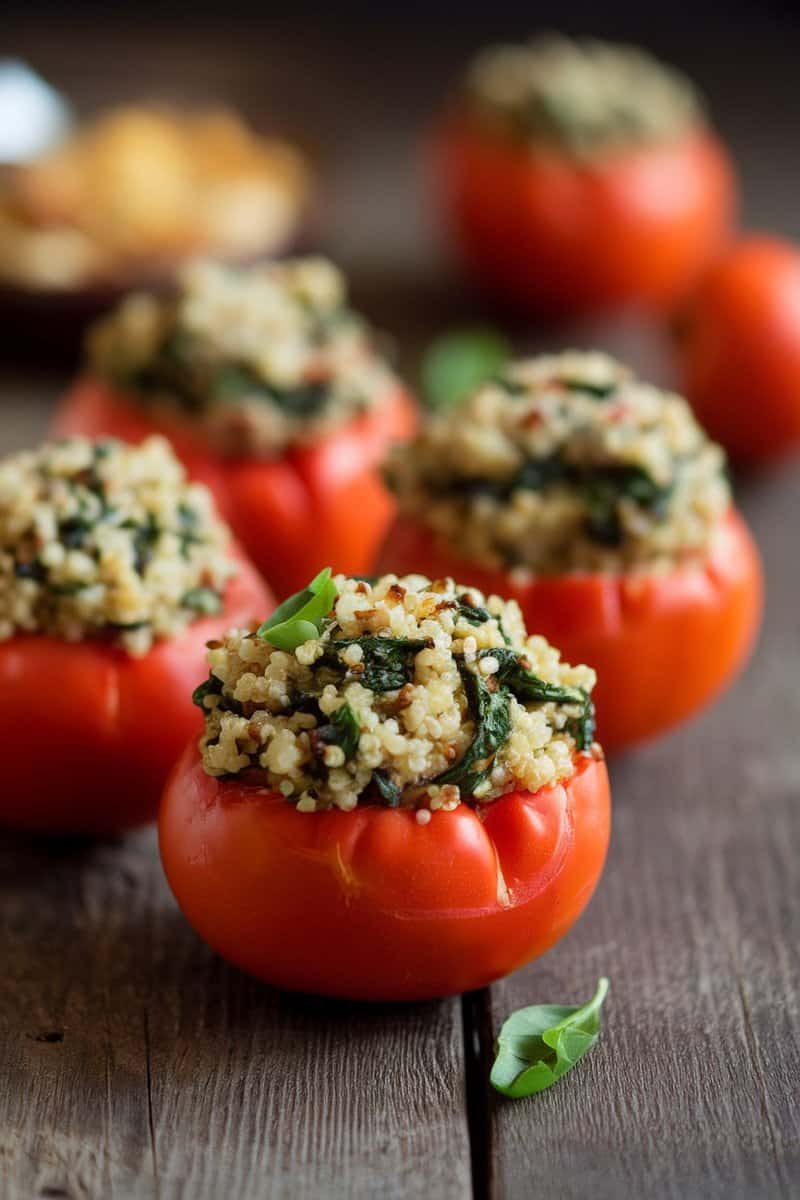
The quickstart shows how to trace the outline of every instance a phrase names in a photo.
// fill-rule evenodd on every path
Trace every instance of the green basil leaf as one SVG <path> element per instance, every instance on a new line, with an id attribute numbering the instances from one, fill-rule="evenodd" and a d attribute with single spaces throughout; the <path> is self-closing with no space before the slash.
<path id="1" fill-rule="evenodd" d="M 292 651 L 309 639 L 317 637 L 321 631 L 323 623 L 334 604 L 338 593 L 335 584 L 331 578 L 331 567 L 326 567 L 312 580 L 306 588 L 285 600 L 259 628 L 256 634 L 277 648 Z"/>
<path id="2" fill-rule="evenodd" d="M 446 334 L 434 341 L 424 355 L 421 368 L 422 393 L 428 406 L 435 410 L 444 410 L 453 407 L 467 398 L 471 392 L 498 372 L 511 357 L 512 349 L 508 340 L 502 335 L 490 329 L 473 329 Z"/>
<path id="3" fill-rule="evenodd" d="M 431 782 L 438 784 L 458 784 L 463 795 L 472 795 L 480 784 L 485 781 L 492 769 L 497 751 L 505 742 L 510 734 L 511 724 L 507 690 L 501 689 L 492 693 L 483 677 L 459 665 L 459 669 L 467 696 L 470 713 L 477 729 L 473 740 L 459 760 Z"/>
<path id="4" fill-rule="evenodd" d="M 503 1024 L 497 1041 L 496 1054 L 490 1077 L 491 1085 L 501 1093 L 514 1099 L 532 1095 L 549 1087 L 570 1069 L 591 1047 L 597 1039 L 600 1029 L 600 1011 L 608 990 L 608 979 L 600 978 L 593 998 L 585 1005 L 576 1007 L 545 1005 L 530 1006 L 514 1012 Z"/>

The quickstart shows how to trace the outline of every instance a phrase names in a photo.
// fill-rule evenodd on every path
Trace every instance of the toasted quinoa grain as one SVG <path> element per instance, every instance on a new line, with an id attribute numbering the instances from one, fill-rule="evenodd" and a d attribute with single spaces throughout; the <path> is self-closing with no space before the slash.
<path id="1" fill-rule="evenodd" d="M 493 46 L 481 52 L 470 67 L 464 84 L 464 101 L 477 119 L 489 129 L 521 141 L 552 147 L 578 157 L 590 157 L 627 146 L 672 140 L 703 124 L 702 106 L 693 85 L 683 74 L 666 66 L 638 47 L 589 39 L 574 40 L 551 34 L 537 37 L 524 44 Z"/>
<path id="2" fill-rule="evenodd" d="M 282 794 L 304 812 L 334 806 L 348 811 L 362 801 L 434 809 L 454 809 L 462 800 L 485 803 L 517 787 L 532 791 L 573 774 L 575 753 L 592 750 L 591 668 L 568 666 L 543 638 L 527 634 L 518 605 L 442 580 L 387 575 L 371 583 L 337 576 L 338 598 L 319 637 L 304 642 L 293 652 L 276 649 L 255 632 L 233 631 L 209 652 L 210 678 L 194 696 L 206 713 L 206 730 L 200 742 L 204 770 L 214 776 L 240 775 Z"/>
<path id="3" fill-rule="evenodd" d="M 179 416 L 203 431 L 218 453 L 275 456 L 292 444 L 315 441 L 352 418 L 383 402 L 399 385 L 364 321 L 347 306 L 345 279 L 339 270 L 326 259 L 306 258 L 241 269 L 206 262 L 194 264 L 181 275 L 178 296 L 172 300 L 149 294 L 133 294 L 91 331 L 88 342 L 88 366 L 92 372 L 113 382 L 136 402 L 166 416 Z"/>
<path id="4" fill-rule="evenodd" d="M 98 636 L 117 643 L 132 654 L 144 654 L 156 639 L 175 635 L 198 616 L 221 611 L 224 589 L 236 568 L 229 554 L 230 534 L 216 515 L 211 497 L 205 486 L 187 483 L 184 470 L 163 438 L 153 436 L 134 448 L 112 440 L 67 439 L 11 456 L 0 463 L 0 640 L 21 632 L 41 632 L 73 641 Z"/>
<path id="5" fill-rule="evenodd" d="M 706 437 L 683 398 L 637 379 L 633 372 L 604 354 L 569 352 L 513 362 L 498 379 L 481 386 L 459 409 L 432 418 L 407 453 L 393 459 L 388 472 L 403 513 L 422 523 L 466 560 L 491 568 L 514 568 L 520 575 L 571 570 L 669 569 L 679 558 L 705 552 L 731 502 L 723 451 Z"/>

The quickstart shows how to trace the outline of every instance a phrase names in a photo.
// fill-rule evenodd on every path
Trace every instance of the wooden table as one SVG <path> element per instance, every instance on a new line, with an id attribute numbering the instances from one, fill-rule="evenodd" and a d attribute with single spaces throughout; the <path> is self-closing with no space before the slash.
<path id="1" fill-rule="evenodd" d="M 608 867 L 595 899 L 573 932 L 542 960 L 485 992 L 426 1005 L 369 1007 L 277 994 L 225 966 L 186 927 L 162 879 L 152 831 L 103 844 L 0 838 L 0 1194 L 10 1200 L 157 1197 L 193 1200 L 534 1198 L 766 1200 L 800 1191 L 800 812 L 799 561 L 800 472 L 788 469 L 741 487 L 740 500 L 764 555 L 769 590 L 764 635 L 744 678 L 708 714 L 674 735 L 612 764 L 614 830 Z M 190 44 L 165 37 L 153 45 L 134 29 L 126 37 L 127 57 L 117 80 L 102 33 L 17 24 L 17 45 L 57 79 L 91 100 L 141 90 L 135 65 L 147 62 L 151 80 L 167 83 L 177 71 L 190 95 L 208 87 L 257 108 L 265 60 L 277 109 L 315 127 L 329 149 L 327 243 L 354 271 L 358 299 L 402 338 L 407 364 L 428 333 L 472 309 L 439 264 L 436 244 L 411 167 L 415 130 L 437 92 L 438 72 L 461 58 L 472 33 L 438 48 L 416 47 L 420 84 L 406 102 L 398 61 L 382 62 L 379 95 L 368 95 L 376 70 L 320 34 L 303 46 L 320 86 L 310 95 L 285 66 L 301 53 L 296 30 L 237 42 L 197 32 Z M 748 211 L 800 234 L 795 204 L 800 171 L 790 120 L 800 114 L 788 47 L 774 29 L 768 36 L 772 64 L 746 105 L 735 106 L 738 59 L 714 65 L 726 129 L 748 170 Z M 593 1052 L 554 1089 L 530 1100 L 508 1103 L 487 1085 L 493 1037 L 506 1014 L 525 1003 L 586 999 L 601 973 L 612 979 L 603 1035 Z M 14 448 L 38 438 L 65 376 L 5 365 L 0 374 L 0 450 Z M 659 335 L 634 321 L 525 342 L 594 341 L 622 348 L 660 379 L 672 371 Z M 784 141 L 766 117 L 781 101 Z M 702 68 L 701 43 L 684 56 Z M 752 134 L 761 117 L 767 144 Z"/>

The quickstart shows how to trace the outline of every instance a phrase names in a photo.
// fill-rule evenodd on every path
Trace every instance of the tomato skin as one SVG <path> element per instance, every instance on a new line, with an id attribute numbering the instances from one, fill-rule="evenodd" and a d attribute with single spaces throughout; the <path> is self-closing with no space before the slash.
<path id="1" fill-rule="evenodd" d="M 735 460 L 751 465 L 778 459 L 800 448 L 800 246 L 759 235 L 740 240 L 707 274 L 689 305 L 680 333 L 685 375 L 685 391 L 699 419 Z"/>
<path id="2" fill-rule="evenodd" d="M 187 740 L 202 731 L 202 714 L 191 702 L 191 692 L 207 675 L 205 643 L 231 627 L 267 616 L 274 603 L 254 569 L 242 560 L 239 573 L 228 585 L 223 613 L 192 622 L 179 636 L 157 642 L 146 655 L 136 658 L 115 647 L 97 641 L 69 642 L 43 634 L 21 634 L 0 643 L 0 728 L 12 753 L 6 754 L 0 790 L 0 825 L 30 832 L 108 835 L 154 820 L 166 777 Z"/>
<path id="3" fill-rule="evenodd" d="M 551 149 L 526 147 L 486 132 L 467 119 L 455 117 L 442 124 L 433 141 L 433 174 L 445 215 L 462 256 L 480 284 L 518 308 L 553 317 L 600 311 L 635 302 L 662 312 L 684 296 L 729 236 L 735 207 L 735 181 L 729 157 L 719 141 L 702 128 L 671 142 L 611 153 L 593 162 L 583 162 Z"/>
<path id="4" fill-rule="evenodd" d="M 730 509 L 706 558 L 701 564 L 680 566 L 667 574 L 577 572 L 556 576 L 542 576 L 520 585 L 506 572 L 485 570 L 454 555 L 441 546 L 430 532 L 402 517 L 395 523 L 382 552 L 379 569 L 402 574 L 417 571 L 433 577 L 448 576 L 519 603 L 529 632 L 543 634 L 571 664 L 586 663 L 597 671 L 598 681 L 593 696 L 597 710 L 597 737 L 607 752 L 613 752 L 650 737 L 682 721 L 710 702 L 743 666 L 754 645 L 762 612 L 763 582 L 758 551 L 740 514 Z"/>
<path id="5" fill-rule="evenodd" d="M 588 902 L 601 872 L 609 839 L 610 799 L 605 763 L 580 755 L 570 781 L 532 793 L 512 793 L 485 807 L 480 816 L 464 803 L 452 812 L 436 812 L 424 827 L 410 810 L 366 806 L 347 812 L 300 813 L 282 797 L 234 779 L 214 780 L 203 772 L 195 746 L 190 746 L 175 768 L 166 789 L 159 820 L 160 851 L 168 881 L 188 921 L 217 952 L 250 974 L 280 988 L 364 1000 L 423 1000 L 481 987 L 543 952 L 570 927 Z"/>
<path id="6" fill-rule="evenodd" d="M 293 449 L 278 460 L 220 457 L 183 422 L 164 419 L 157 422 L 98 379 L 81 378 L 63 402 L 53 424 L 56 435 L 112 435 L 133 443 L 157 431 L 168 437 L 191 477 L 208 485 L 215 496 L 219 510 L 257 567 L 262 571 L 279 598 L 301 589 L 326 564 L 346 574 L 367 574 L 395 511 L 395 505 L 377 470 L 391 443 L 411 437 L 416 426 L 416 411 L 410 396 L 400 388 L 370 411 L 359 416 L 318 443 Z"/>

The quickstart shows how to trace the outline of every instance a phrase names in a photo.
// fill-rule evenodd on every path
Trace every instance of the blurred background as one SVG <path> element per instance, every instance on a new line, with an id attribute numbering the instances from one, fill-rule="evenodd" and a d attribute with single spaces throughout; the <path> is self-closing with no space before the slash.
<path id="1" fill-rule="evenodd" d="M 331 254 L 350 274 L 356 303 L 396 338 L 404 365 L 413 369 L 420 346 L 443 326 L 487 315 L 452 270 L 426 194 L 424 160 L 425 130 L 470 56 L 480 45 L 549 28 L 637 42 L 686 71 L 705 95 L 715 123 L 738 161 L 743 193 L 743 224 L 800 237 L 800 90 L 797 86 L 800 9 L 792 0 L 733 0 L 676 6 L 580 0 L 531 4 L 497 0 L 490 5 L 437 0 L 418 6 L 348 2 L 325 6 L 304 2 L 265 5 L 232 0 L 222 4 L 63 4 L 6 0 L 1 53 L 25 61 L 64 94 L 82 117 L 108 105 L 151 98 L 176 103 L 227 103 L 240 111 L 258 131 L 284 134 L 308 152 L 319 173 L 318 197 L 307 233 L 310 244 Z M 0 366 L 4 449 L 21 444 L 42 428 L 46 408 L 68 376 L 69 366 L 48 367 L 44 348 L 22 369 L 15 362 L 15 339 L 6 336 Z M 527 327 L 517 335 L 532 345 L 593 339 L 647 363 L 651 375 L 669 376 L 668 362 L 659 368 L 658 333 L 626 317 L 611 328 L 574 328 L 554 334 Z M 25 380 L 25 397 L 15 399 L 20 381 Z"/>

